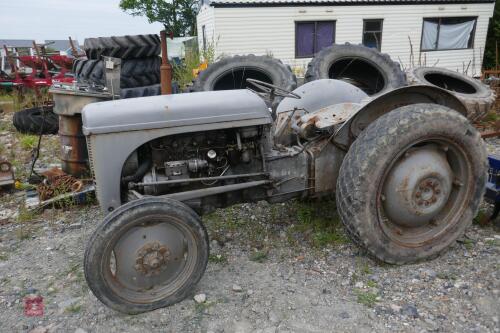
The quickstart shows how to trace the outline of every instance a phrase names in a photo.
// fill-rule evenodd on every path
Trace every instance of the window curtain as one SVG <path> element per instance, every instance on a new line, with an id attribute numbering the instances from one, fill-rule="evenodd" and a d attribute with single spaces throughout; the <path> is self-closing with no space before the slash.
<path id="1" fill-rule="evenodd" d="M 436 47 L 437 36 L 438 24 L 433 22 L 428 21 L 424 21 L 423 28 L 422 43 L 422 47 L 421 45 L 422 50 L 434 50 Z"/>
<path id="2" fill-rule="evenodd" d="M 458 49 L 467 48 L 472 31 L 474 27 L 475 20 L 465 22 L 456 24 L 448 24 L 450 25 L 441 24 L 438 45 L 438 49 Z"/>

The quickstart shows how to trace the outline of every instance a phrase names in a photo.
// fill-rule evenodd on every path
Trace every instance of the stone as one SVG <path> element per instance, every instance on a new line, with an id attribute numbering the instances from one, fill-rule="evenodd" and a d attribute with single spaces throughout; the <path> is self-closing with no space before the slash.
<path id="1" fill-rule="evenodd" d="M 251 324 L 247 321 L 241 320 L 243 321 L 240 321 L 234 322 L 234 326 L 233 324 L 232 330 L 228 330 L 231 332 L 238 333 L 248 333 L 253 332 L 253 328 Z"/>
<path id="2" fill-rule="evenodd" d="M 200 304 L 205 302 L 206 300 L 206 294 L 202 293 L 203 294 L 198 294 L 194 296 L 194 299 L 196 303 Z"/>
<path id="3" fill-rule="evenodd" d="M 340 313 L 339 316 L 339 317 L 343 319 L 347 319 L 351 317 L 350 316 L 347 312 L 344 311 Z"/>
<path id="4" fill-rule="evenodd" d="M 50 328 L 49 326 L 38 326 L 29 331 L 29 333 L 48 333 Z"/>
<path id="5" fill-rule="evenodd" d="M 392 304 L 391 303 L 390 308 L 394 313 L 399 313 L 401 311 L 402 307 L 398 305 L 394 304 Z"/>
<path id="6" fill-rule="evenodd" d="M 65 309 L 76 304 L 80 302 L 81 298 L 79 297 L 74 297 L 76 298 L 71 298 L 66 300 L 59 303 L 58 302 L 58 307 L 61 309 Z"/>
<path id="7" fill-rule="evenodd" d="M 71 230 L 77 230 L 82 228 L 82 224 L 80 223 L 75 223 L 71 224 L 67 226 L 66 225 L 66 229 Z"/>
<path id="8" fill-rule="evenodd" d="M 418 318 L 419 316 L 419 314 L 417 308 L 413 305 L 408 304 L 406 305 L 405 305 L 401 308 L 401 312 L 402 314 L 412 318 Z"/>
<path id="9" fill-rule="evenodd" d="M 77 328 L 74 333 L 87 333 L 87 331 L 85 331 L 85 330 L 81 328 Z"/>
<path id="10" fill-rule="evenodd" d="M 278 316 L 274 311 L 270 311 L 268 315 L 269 321 L 274 324 L 279 323 L 280 320 Z"/>
<path id="11" fill-rule="evenodd" d="M 242 287 L 236 284 L 233 284 L 232 289 L 233 291 L 237 292 L 241 292 L 243 290 Z"/>

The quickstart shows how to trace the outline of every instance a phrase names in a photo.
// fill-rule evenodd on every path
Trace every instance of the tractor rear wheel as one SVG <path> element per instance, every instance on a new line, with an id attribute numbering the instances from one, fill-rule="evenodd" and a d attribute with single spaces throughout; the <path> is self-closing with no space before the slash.
<path id="1" fill-rule="evenodd" d="M 155 197 L 147 197 L 127 203 L 108 215 L 91 236 L 85 252 L 84 263 L 85 277 L 90 288 L 96 297 L 106 305 L 120 312 L 132 314 L 149 311 L 176 303 L 186 298 L 203 275 L 207 264 L 209 249 L 207 233 L 197 214 L 187 206 L 175 200 Z"/>
<path id="2" fill-rule="evenodd" d="M 377 119 L 364 130 L 350 148 L 342 164 L 337 183 L 337 206 L 344 225 L 353 239 L 375 257 L 388 263 L 401 264 L 419 261 L 435 257 L 456 240 L 471 223 L 477 212 L 485 187 L 487 168 L 487 155 L 484 144 L 478 132 L 464 116 L 446 107 L 433 104 L 415 104 L 399 108 Z"/>

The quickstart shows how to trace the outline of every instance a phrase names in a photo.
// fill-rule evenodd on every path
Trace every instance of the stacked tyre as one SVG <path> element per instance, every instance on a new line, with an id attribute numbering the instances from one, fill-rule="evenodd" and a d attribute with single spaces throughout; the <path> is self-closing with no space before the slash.
<path id="1" fill-rule="evenodd" d="M 409 71 L 407 75 L 410 84 L 417 85 L 432 85 L 446 90 L 455 96 L 463 103 L 467 110 L 467 118 L 472 121 L 477 121 L 482 119 L 491 109 L 495 103 L 496 97 L 495 92 L 488 86 L 484 84 L 480 81 L 463 74 L 443 68 L 437 67 L 418 67 Z"/>
<path id="2" fill-rule="evenodd" d="M 161 49 L 160 38 L 156 34 L 145 35 L 89 38 L 84 41 L 84 49 L 88 59 L 76 59 L 73 65 L 73 71 L 78 82 L 95 86 L 105 86 L 105 70 L 103 56 L 108 56 L 122 59 L 121 66 L 120 85 L 122 98 L 128 98 L 160 95 L 160 70 L 161 60 L 159 56 Z"/>
<path id="3" fill-rule="evenodd" d="M 361 45 L 347 44 L 335 44 L 322 50 L 316 54 L 309 64 L 305 77 L 306 82 L 322 79 L 335 79 L 344 81 L 354 85 L 364 91 L 367 95 L 372 96 L 383 94 L 389 91 L 407 85 L 406 74 L 400 69 L 400 64 L 394 61 L 386 54 L 379 52 L 378 50 Z"/>

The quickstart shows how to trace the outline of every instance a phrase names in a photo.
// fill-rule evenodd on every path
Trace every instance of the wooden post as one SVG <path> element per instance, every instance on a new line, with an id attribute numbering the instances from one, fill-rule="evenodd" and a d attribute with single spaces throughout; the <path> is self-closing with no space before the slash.
<path id="1" fill-rule="evenodd" d="M 161 95 L 172 94 L 172 67 L 168 61 L 167 44 L 166 37 L 167 35 L 165 29 L 160 32 L 161 43 L 162 63 L 160 68 L 161 80 Z"/>

